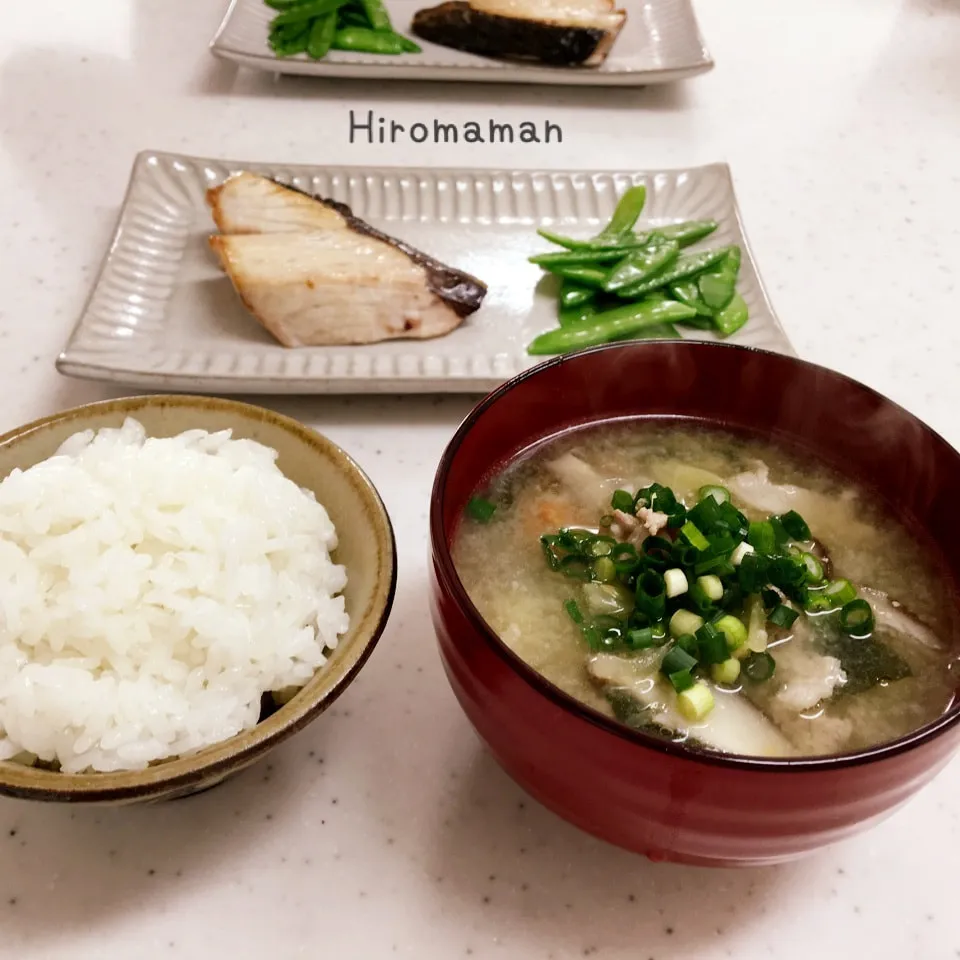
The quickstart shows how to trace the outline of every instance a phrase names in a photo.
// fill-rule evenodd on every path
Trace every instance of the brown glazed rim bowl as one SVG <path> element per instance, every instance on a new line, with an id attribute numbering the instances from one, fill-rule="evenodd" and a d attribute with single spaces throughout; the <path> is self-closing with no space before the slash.
<path id="1" fill-rule="evenodd" d="M 660 347 L 701 355 L 705 366 L 720 351 L 766 359 L 771 363 L 803 369 L 806 373 L 850 387 L 882 409 L 894 410 L 922 436 L 922 441 L 952 461 L 960 484 L 960 454 L 946 440 L 904 408 L 856 380 L 810 362 L 764 350 L 732 344 L 696 341 L 638 341 L 598 346 L 547 360 L 517 375 L 483 398 L 462 422 L 443 455 L 435 477 L 431 511 L 432 548 L 444 576 L 444 583 L 498 656 L 542 694 L 563 707 L 626 740 L 701 764 L 759 769 L 798 770 L 854 765 L 904 751 L 932 738 L 960 723 L 960 690 L 945 714 L 904 736 L 865 749 L 839 754 L 808 757 L 768 758 L 687 750 L 681 745 L 633 729 L 589 707 L 557 687 L 515 653 L 486 622 L 469 597 L 457 573 L 450 550 L 450 531 L 443 519 L 449 473 L 462 443 L 487 411 L 525 383 L 555 371 L 589 362 L 590 356 L 607 357 L 632 351 L 653 351 Z M 676 409 L 657 411 L 636 411 L 632 417 L 648 419 L 674 419 L 720 428 L 743 429 L 743 424 L 732 424 L 726 419 Z M 535 444 L 577 428 L 610 421 L 612 417 L 600 410 L 597 417 L 557 423 L 536 439 Z M 960 621 L 960 585 L 952 570 L 960 571 L 960 562 L 946 573 L 952 582 L 952 603 Z M 839 473 L 858 480 L 863 486 L 876 491 L 875 479 L 831 463 Z M 496 459 L 484 480 L 525 452 L 522 445 L 509 456 Z M 778 437 L 775 432 L 767 439 L 783 442 L 797 451 L 796 437 L 787 432 Z M 953 509 L 949 490 L 942 490 L 944 508 Z M 629 419 L 621 413 L 614 419 Z"/>
<path id="2" fill-rule="evenodd" d="M 151 395 L 93 403 L 40 419 L 0 436 L 0 477 L 49 457 L 64 439 L 77 431 L 119 426 L 127 416 L 140 420 L 149 436 L 172 436 L 194 427 L 211 431 L 231 428 L 235 437 L 253 439 L 278 450 L 278 465 L 285 475 L 312 492 L 326 508 L 336 528 L 339 542 L 333 558 L 347 567 L 348 584 L 343 592 L 351 625 L 321 670 L 290 700 L 251 729 L 192 754 L 157 763 L 141 771 L 82 774 L 66 774 L 0 761 L 0 794 L 35 800 L 116 804 L 172 799 L 205 790 L 248 766 L 315 719 L 334 702 L 361 670 L 386 626 L 396 587 L 396 550 L 391 522 L 377 491 L 358 465 L 334 443 L 297 421 L 253 405 L 212 397 Z"/>

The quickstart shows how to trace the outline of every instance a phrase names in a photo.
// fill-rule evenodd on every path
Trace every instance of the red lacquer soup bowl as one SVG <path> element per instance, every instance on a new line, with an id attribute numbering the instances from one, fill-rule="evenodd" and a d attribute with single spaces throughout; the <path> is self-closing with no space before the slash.
<path id="1" fill-rule="evenodd" d="M 568 821 L 601 838 L 656 859 L 715 865 L 757 865 L 789 860 L 867 827 L 902 804 L 946 764 L 960 743 L 960 697 L 942 717 L 904 738 L 854 754 L 818 758 L 764 759 L 693 752 L 626 727 L 575 701 L 526 665 L 488 627 L 465 593 L 451 558 L 451 545 L 468 499 L 489 477 L 532 445 L 573 427 L 621 417 L 688 418 L 769 438 L 794 451 L 805 451 L 896 505 L 898 515 L 925 531 L 948 572 L 952 620 L 960 623 L 960 515 L 953 500 L 960 485 L 960 454 L 914 416 L 865 386 L 823 368 L 788 357 L 733 346 L 690 342 L 635 342 L 599 348 L 546 363 L 514 379 L 484 399 L 459 428 L 438 466 L 431 508 L 432 614 L 447 676 L 466 714 L 505 770 L 532 795 Z"/>

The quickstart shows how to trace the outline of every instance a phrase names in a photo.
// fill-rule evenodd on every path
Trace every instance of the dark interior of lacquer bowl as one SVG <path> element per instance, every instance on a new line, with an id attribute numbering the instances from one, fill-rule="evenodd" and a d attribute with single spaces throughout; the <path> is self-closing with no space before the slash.
<path id="1" fill-rule="evenodd" d="M 788 357 L 735 346 L 690 342 L 639 342 L 602 347 L 542 364 L 501 387 L 480 404 L 462 425 L 440 465 L 433 503 L 433 530 L 443 529 L 442 543 L 433 543 L 443 572 L 458 598 L 515 668 L 539 687 L 548 687 L 572 709 L 587 710 L 540 678 L 489 631 L 467 598 L 453 567 L 448 551 L 467 500 L 486 477 L 495 473 L 529 447 L 577 426 L 622 418 L 681 418 L 773 440 L 787 450 L 810 455 L 883 499 L 944 567 L 952 623 L 960 623 L 960 512 L 954 506 L 955 491 L 960 489 L 960 453 L 913 415 L 864 385 L 826 369 Z M 949 713 L 905 738 L 861 753 L 859 757 L 902 747 L 960 719 L 960 691 Z M 645 737 L 623 728 L 624 735 Z"/>

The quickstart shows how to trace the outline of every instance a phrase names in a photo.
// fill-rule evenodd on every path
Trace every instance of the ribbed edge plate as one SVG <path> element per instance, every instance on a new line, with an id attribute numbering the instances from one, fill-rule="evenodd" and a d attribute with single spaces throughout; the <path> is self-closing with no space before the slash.
<path id="1" fill-rule="evenodd" d="M 794 352 L 774 315 L 744 235 L 728 167 L 722 163 L 685 170 L 646 172 L 572 172 L 326 167 L 221 161 L 145 152 L 137 157 L 114 237 L 89 300 L 56 367 L 66 375 L 166 390 L 270 394 L 483 392 L 536 363 L 524 348 L 535 335 L 556 325 L 555 299 L 542 288 L 542 274 L 526 257 L 550 247 L 535 234 L 536 226 L 550 226 L 572 234 L 591 235 L 609 218 L 618 195 L 631 184 L 645 183 L 649 194 L 643 220 L 657 222 L 711 218 L 721 223 L 708 244 L 739 244 L 744 251 L 739 286 L 752 317 L 732 342 L 790 354 Z M 214 229 L 204 198 L 205 191 L 239 170 L 256 171 L 308 191 L 349 203 L 358 216 L 432 254 L 485 280 L 491 288 L 482 308 L 448 336 L 430 340 L 408 340 L 363 346 L 286 349 L 275 342 L 245 310 L 209 252 L 206 239 Z M 702 340 L 713 335 L 683 331 Z"/>
<path id="2" fill-rule="evenodd" d="M 619 5 L 628 12 L 628 19 L 606 62 L 599 68 L 553 68 L 487 59 L 418 40 L 424 51 L 420 55 L 380 56 L 334 51 L 321 61 L 312 61 L 304 55 L 288 58 L 275 58 L 267 43 L 268 24 L 276 12 L 259 0 L 233 0 L 209 48 L 215 55 L 250 67 L 279 73 L 329 77 L 379 78 L 608 86 L 613 85 L 636 86 L 674 81 L 708 71 L 714 65 L 702 39 L 690 0 L 625 0 Z M 407 33 L 416 10 L 433 5 L 439 0 L 387 0 L 387 7 L 396 30 Z"/>

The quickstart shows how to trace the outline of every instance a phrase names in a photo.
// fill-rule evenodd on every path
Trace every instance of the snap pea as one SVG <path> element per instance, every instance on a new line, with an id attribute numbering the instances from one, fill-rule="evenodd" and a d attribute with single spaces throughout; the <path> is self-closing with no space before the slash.
<path id="1" fill-rule="evenodd" d="M 715 330 L 715 324 L 713 318 L 698 316 L 682 321 L 684 326 L 702 330 Z"/>
<path id="2" fill-rule="evenodd" d="M 312 0 L 290 7 L 273 19 L 271 27 L 275 28 L 295 23 L 305 23 L 319 16 L 334 12 L 346 4 L 347 0 Z"/>
<path id="3" fill-rule="evenodd" d="M 609 271 L 596 266 L 573 264 L 575 265 L 558 265 L 548 268 L 550 272 L 562 278 L 573 281 L 579 285 L 597 290 L 601 289 Z"/>
<path id="4" fill-rule="evenodd" d="M 682 336 L 672 323 L 663 323 L 655 326 L 647 327 L 637 332 L 626 339 L 642 340 L 655 339 L 682 339 Z M 685 324 L 689 321 L 684 320 Z"/>
<path id="5" fill-rule="evenodd" d="M 332 49 L 386 55 L 394 55 L 407 52 L 406 46 L 397 34 L 380 32 L 368 28 L 358 27 L 345 27 L 337 30 L 332 43 Z"/>
<path id="6" fill-rule="evenodd" d="M 360 0 L 361 7 L 368 21 L 371 28 L 376 31 L 392 33 L 392 25 L 388 14 L 381 0 Z"/>
<path id="7" fill-rule="evenodd" d="M 331 13 L 314 20 L 310 29 L 306 50 L 309 56 L 314 59 L 322 59 L 330 50 L 337 28 L 337 13 Z"/>
<path id="8" fill-rule="evenodd" d="M 626 190 L 619 200 L 610 221 L 600 233 L 599 237 L 619 237 L 632 230 L 642 212 L 646 197 L 646 188 L 642 185 L 636 185 Z"/>
<path id="9" fill-rule="evenodd" d="M 353 3 L 340 10 L 339 15 L 338 26 L 342 28 L 351 26 L 369 28 L 370 24 L 365 14 L 361 9 L 357 9 Z"/>
<path id="10" fill-rule="evenodd" d="M 539 254 L 529 257 L 529 262 L 548 269 L 555 265 L 588 265 L 602 263 L 613 263 L 643 248 L 634 246 L 620 246 L 604 248 L 589 248 L 578 250 L 569 250 Z"/>
<path id="11" fill-rule="evenodd" d="M 675 240 L 681 247 L 685 247 L 704 238 L 716 230 L 718 225 L 715 220 L 705 220 L 701 221 L 689 221 L 657 227 L 657 232 L 668 239 Z"/>
<path id="12" fill-rule="evenodd" d="M 736 283 L 741 260 L 740 247 L 735 246 L 730 248 L 726 256 L 712 268 L 699 276 L 697 283 L 700 294 L 705 304 L 715 311 L 722 310 L 730 303 L 736 290 Z"/>
<path id="13" fill-rule="evenodd" d="M 574 283 L 570 281 L 563 281 L 560 292 L 559 303 L 561 309 L 569 307 L 578 306 L 593 300 L 595 296 L 595 290 Z"/>
<path id="14" fill-rule="evenodd" d="M 673 298 L 696 310 L 698 316 L 712 320 L 714 313 L 704 302 L 700 295 L 699 288 L 695 280 L 682 280 L 669 285 L 669 291 Z M 708 321 L 707 326 L 712 326 L 712 323 Z"/>
<path id="15" fill-rule="evenodd" d="M 409 38 L 404 35 L 398 33 L 394 33 L 395 36 L 405 52 L 410 53 L 420 53 L 423 51 L 421 47 Z"/>
<path id="16" fill-rule="evenodd" d="M 558 234 L 544 228 L 539 228 L 537 233 L 546 240 L 570 251 L 605 249 L 613 247 L 634 246 L 641 246 L 648 241 L 649 236 L 645 234 L 626 233 L 620 236 L 601 236 L 585 239 L 573 238 Z"/>
<path id="17" fill-rule="evenodd" d="M 636 335 L 645 329 L 676 321 L 681 321 L 696 315 L 693 309 L 671 300 L 627 304 L 598 313 L 585 322 L 557 328 L 540 335 L 527 347 L 530 355 L 550 355 L 564 353 L 617 340 Z"/>
<path id="18" fill-rule="evenodd" d="M 717 248 L 719 249 L 693 254 L 686 254 L 679 257 L 670 268 L 644 281 L 617 290 L 619 297 L 634 299 L 653 290 L 668 286 L 678 280 L 694 277 L 715 264 L 725 257 L 730 248 Z"/>
<path id="19" fill-rule="evenodd" d="M 283 25 L 271 31 L 269 39 L 270 46 L 278 57 L 292 56 L 306 51 L 309 37 L 309 26 L 308 22 Z"/>
<path id="20" fill-rule="evenodd" d="M 619 263 L 607 278 L 603 285 L 604 292 L 615 292 L 623 288 L 648 280 L 662 270 L 667 269 L 676 262 L 679 256 L 679 245 L 674 241 L 651 242 L 648 247 L 630 254 Z"/>
<path id="21" fill-rule="evenodd" d="M 598 310 L 596 305 L 593 301 L 588 301 L 571 307 L 561 308 L 558 312 L 558 319 L 560 327 L 565 327 L 584 322 L 594 317 Z"/>
<path id="22" fill-rule="evenodd" d="M 745 325 L 749 318 L 749 312 L 745 302 L 739 293 L 735 293 L 728 305 L 715 316 L 714 321 L 717 331 L 721 336 L 726 337 L 731 335 Z"/>

